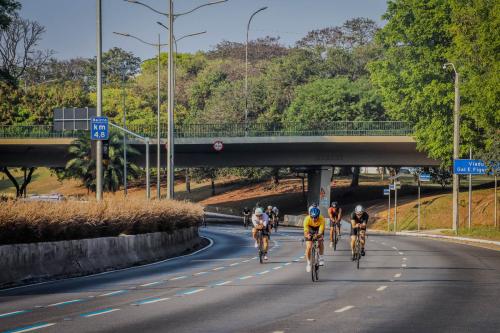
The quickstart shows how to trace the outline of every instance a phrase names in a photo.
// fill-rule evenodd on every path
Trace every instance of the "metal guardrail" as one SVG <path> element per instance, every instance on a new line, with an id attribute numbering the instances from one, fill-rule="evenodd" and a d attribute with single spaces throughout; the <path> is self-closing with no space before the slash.
<path id="1" fill-rule="evenodd" d="M 187 124 L 175 127 L 175 138 L 235 137 L 302 136 L 407 136 L 413 133 L 412 127 L 409 123 L 400 121 L 338 121 L 314 125 L 293 123 L 286 124 L 273 124 L 251 123 L 247 125 L 240 123 L 198 124 Z M 82 131 L 55 131 L 52 125 L 1 125 L 0 130 L 0 138 L 69 138 L 77 136 Z M 128 129 L 143 136 L 152 138 L 156 137 L 156 125 L 130 125 Z M 167 138 L 167 124 L 162 124 L 160 132 L 162 138 Z"/>

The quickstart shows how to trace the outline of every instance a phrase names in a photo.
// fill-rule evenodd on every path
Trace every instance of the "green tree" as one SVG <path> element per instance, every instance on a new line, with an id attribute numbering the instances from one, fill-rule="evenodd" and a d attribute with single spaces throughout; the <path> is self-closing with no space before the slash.
<path id="1" fill-rule="evenodd" d="M 91 155 L 91 141 L 88 134 L 85 134 L 76 139 L 70 146 L 68 151 L 71 158 L 67 163 L 64 170 L 60 170 L 57 174 L 59 179 L 79 179 L 88 191 L 95 191 L 95 161 Z M 108 141 L 108 157 L 104 159 L 103 164 L 103 187 L 104 191 L 116 192 L 123 183 L 123 168 L 124 164 L 123 155 L 123 142 L 122 136 L 112 132 Z M 132 179 L 140 176 L 141 172 L 139 168 L 128 160 L 127 163 L 127 176 Z M 135 149 L 129 145 L 126 146 L 128 158 L 132 158 L 140 153 Z"/>
<path id="2" fill-rule="evenodd" d="M 322 124 L 335 121 L 344 121 L 381 120 L 385 119 L 385 113 L 381 99 L 376 93 L 367 79 L 360 79 L 356 81 L 351 81 L 345 78 L 321 79 L 317 80 L 297 88 L 296 93 L 296 97 L 284 115 L 283 120 L 285 124 L 299 124 L 305 126 L 313 124 Z"/>
<path id="3" fill-rule="evenodd" d="M 17 1 L 13 0 L 0 0 L 0 30 L 6 29 L 8 27 L 12 20 L 15 12 L 21 8 L 21 4 Z"/>

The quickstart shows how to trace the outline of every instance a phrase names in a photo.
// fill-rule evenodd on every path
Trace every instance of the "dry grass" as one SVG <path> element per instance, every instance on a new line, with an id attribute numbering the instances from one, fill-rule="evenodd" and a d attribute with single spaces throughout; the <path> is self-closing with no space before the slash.
<path id="1" fill-rule="evenodd" d="M 80 201 L 43 202 L 9 201 L 0 204 L 0 244 L 26 243 L 115 236 L 122 234 L 137 234 L 153 232 L 172 232 L 176 229 L 185 228 L 195 225 L 202 219 L 203 209 L 200 205 L 177 201 L 157 201 L 112 199 L 101 202 L 91 201 L 86 202 Z"/>

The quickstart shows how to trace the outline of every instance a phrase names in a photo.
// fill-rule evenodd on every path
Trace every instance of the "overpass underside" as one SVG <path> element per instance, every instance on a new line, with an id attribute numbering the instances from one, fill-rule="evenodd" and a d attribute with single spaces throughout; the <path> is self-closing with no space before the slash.
<path id="1" fill-rule="evenodd" d="M 438 166 L 440 162 L 429 158 L 424 153 L 418 152 L 413 138 L 406 136 L 324 136 L 322 137 L 276 137 L 198 138 L 192 139 L 182 138 L 176 139 L 174 160 L 176 167 L 264 167 L 269 166 L 298 167 L 345 166 Z M 72 139 L 68 138 L 57 138 L 55 139 L 0 139 L 0 166 L 9 166 L 14 167 L 27 166 L 64 167 L 69 159 L 67 151 Z M 145 166 L 145 145 L 136 141 L 129 142 L 142 154 L 133 160 L 138 165 Z M 150 147 L 150 166 L 156 166 L 156 141 L 152 140 Z M 222 152 L 216 152 L 213 148 L 213 142 L 219 140 L 225 144 Z M 165 140 L 161 141 L 162 167 L 166 165 Z"/>

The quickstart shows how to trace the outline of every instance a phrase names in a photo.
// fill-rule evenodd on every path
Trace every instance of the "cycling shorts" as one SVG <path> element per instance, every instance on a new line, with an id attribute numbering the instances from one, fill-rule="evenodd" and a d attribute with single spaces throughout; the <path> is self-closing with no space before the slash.
<path id="1" fill-rule="evenodd" d="M 353 228 L 351 224 L 351 230 L 350 235 L 353 236 L 357 236 L 358 232 L 360 229 L 356 228 Z M 366 223 L 362 223 L 361 225 L 361 230 L 367 231 L 366 230 Z"/>

